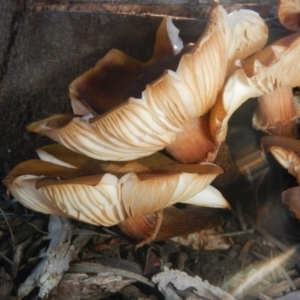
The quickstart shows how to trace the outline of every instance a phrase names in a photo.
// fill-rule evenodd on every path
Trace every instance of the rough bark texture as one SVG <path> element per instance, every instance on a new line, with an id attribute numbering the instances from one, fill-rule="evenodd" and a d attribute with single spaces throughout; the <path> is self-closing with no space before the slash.
<path id="1" fill-rule="evenodd" d="M 174 22 L 181 31 L 181 36 L 185 43 L 195 41 L 204 29 L 208 8 L 208 0 L 199 5 L 197 0 L 185 1 L 100 1 L 72 1 L 72 3 L 56 1 L 1 0 L 0 5 L 0 136 L 0 171 L 2 176 L 19 162 L 34 156 L 34 149 L 51 141 L 47 139 L 27 132 L 25 127 L 32 122 L 56 113 L 65 113 L 71 111 L 68 95 L 68 85 L 79 75 L 91 67 L 108 51 L 113 48 L 117 48 L 136 58 L 144 61 L 151 57 L 156 30 L 162 20 L 162 16 L 152 14 L 167 14 L 183 17 L 193 17 L 194 19 L 177 18 Z M 267 17 L 273 4 L 263 5 L 255 1 L 250 5 L 245 6 L 259 11 L 263 16 Z M 223 1 L 225 7 L 229 10 L 240 8 L 240 4 L 229 5 L 230 1 Z M 240 1 L 244 7 L 246 1 Z"/>

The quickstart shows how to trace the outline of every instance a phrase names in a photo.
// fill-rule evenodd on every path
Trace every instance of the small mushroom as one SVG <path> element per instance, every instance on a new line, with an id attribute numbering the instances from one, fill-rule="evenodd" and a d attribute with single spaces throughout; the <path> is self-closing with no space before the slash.
<path id="1" fill-rule="evenodd" d="M 261 138 L 261 142 L 262 146 L 266 151 L 271 153 L 277 161 L 283 167 L 292 175 L 297 178 L 298 183 L 300 184 L 300 141 L 295 139 L 281 136 L 266 136 Z"/>
<path id="2" fill-rule="evenodd" d="M 300 140 L 279 136 L 267 136 L 262 138 L 261 143 L 264 149 L 272 154 L 277 161 L 283 167 L 292 175 L 297 179 L 297 183 L 300 184 Z M 282 193 L 282 200 L 296 216 L 300 220 L 300 186 L 297 187 L 292 187 L 288 189 Z"/>
<path id="3" fill-rule="evenodd" d="M 291 211 L 295 214 L 298 219 L 300 219 L 300 200 L 299 202 L 300 196 L 300 186 L 296 187 L 293 187 L 288 189 L 282 193 L 282 199 L 283 203 L 287 205 Z"/>
<path id="4" fill-rule="evenodd" d="M 121 161 L 130 160 L 149 155 L 162 149 L 174 141 L 176 133 L 181 132 L 185 121 L 198 117 L 206 113 L 213 105 L 217 95 L 222 87 L 226 73 L 227 63 L 227 47 L 230 35 L 227 12 L 213 0 L 210 16 L 210 20 L 202 37 L 182 56 L 176 72 L 169 70 L 165 71 L 163 75 L 155 81 L 148 85 L 142 95 L 141 99 L 131 98 L 122 105 L 103 115 L 94 118 L 92 114 L 81 117 L 70 117 L 63 115 L 57 115 L 32 124 L 27 128 L 31 131 L 46 135 L 70 149 L 94 158 L 104 160 L 117 160 Z"/>
<path id="5" fill-rule="evenodd" d="M 286 28 L 292 31 L 299 31 L 300 29 L 300 1 L 298 0 L 278 0 L 278 17 L 281 24 Z"/>
<path id="6" fill-rule="evenodd" d="M 240 61 L 240 66 L 229 78 L 225 84 L 211 112 L 210 123 L 210 127 L 211 133 L 215 140 L 219 142 L 224 141 L 226 137 L 228 120 L 238 107 L 242 105 L 246 100 L 252 97 L 256 97 L 273 92 L 275 88 L 284 87 L 292 87 L 300 85 L 300 74 L 298 71 L 300 67 L 300 62 L 297 58 L 300 52 L 300 33 L 295 33 L 279 40 L 248 58 L 244 60 Z"/>
<path id="7" fill-rule="evenodd" d="M 228 208 L 228 204 L 222 196 L 209 185 L 222 170 L 217 166 L 212 164 L 192 165 L 180 165 L 169 159 L 162 160 L 150 157 L 138 162 L 120 163 L 98 163 L 98 173 L 89 167 L 85 171 L 85 166 L 79 162 L 71 163 L 69 157 L 66 161 L 58 150 L 58 157 L 51 160 L 62 165 L 57 165 L 48 161 L 30 160 L 15 167 L 3 181 L 15 198 L 25 206 L 33 210 L 45 213 L 68 217 L 92 224 L 107 226 L 114 225 L 128 218 L 133 218 L 161 210 L 178 202 L 195 204 L 205 206 Z M 42 158 L 49 160 L 53 155 L 55 147 L 49 151 L 44 147 L 42 151 Z M 108 174 L 104 169 L 114 171 Z M 201 195 L 206 196 L 204 201 Z M 65 165 L 70 163 L 71 167 Z"/>

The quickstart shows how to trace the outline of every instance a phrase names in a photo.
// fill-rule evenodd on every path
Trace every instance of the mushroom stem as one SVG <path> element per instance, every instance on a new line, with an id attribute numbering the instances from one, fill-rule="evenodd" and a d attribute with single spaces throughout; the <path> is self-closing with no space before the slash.
<path id="1" fill-rule="evenodd" d="M 152 241 L 164 240 L 170 238 L 195 232 L 205 229 L 209 229 L 224 225 L 225 220 L 230 217 L 230 212 L 227 210 L 222 210 L 218 208 L 202 207 L 188 205 L 185 207 L 180 209 L 173 206 L 163 209 L 162 211 L 134 218 L 127 219 L 118 224 L 118 227 L 127 235 L 140 241 L 137 247 L 141 246 Z"/>
<path id="2" fill-rule="evenodd" d="M 282 88 L 277 88 L 271 93 L 263 95 L 258 99 L 258 106 L 253 117 L 253 127 L 256 129 L 261 130 L 270 134 L 275 135 L 285 136 L 294 138 L 298 137 L 296 124 L 295 119 L 297 118 L 295 108 L 293 101 L 293 97 L 292 88 L 288 87 L 284 87 Z"/>
<path id="3" fill-rule="evenodd" d="M 209 156 L 217 150 L 217 147 L 210 133 L 209 128 L 209 124 L 208 115 L 205 115 L 198 118 L 191 119 L 187 121 L 183 124 L 183 131 L 176 134 L 175 141 L 166 147 L 166 151 L 174 158 L 181 163 L 186 163 L 186 164 L 203 162 L 204 161 L 211 161 Z"/>
<path id="4" fill-rule="evenodd" d="M 233 183 L 237 180 L 239 176 L 239 172 L 237 167 L 232 158 L 231 154 L 227 145 L 224 141 L 219 144 L 218 150 L 214 159 L 213 162 L 218 165 L 223 169 L 223 173 L 218 176 L 214 181 L 214 186 L 220 188 Z"/>
<path id="5" fill-rule="evenodd" d="M 224 173 L 220 175 L 215 179 L 215 183 L 218 186 L 223 186 L 236 180 L 238 176 L 238 172 L 229 152 L 227 145 L 223 142 L 219 143 L 213 140 L 209 130 L 209 117 L 207 114 L 198 118 L 192 119 L 186 122 L 183 127 L 183 132 L 177 133 L 174 142 L 166 147 L 167 152 L 174 158 L 181 163 L 189 164 L 203 162 L 212 162 L 221 167 L 224 171 Z"/>

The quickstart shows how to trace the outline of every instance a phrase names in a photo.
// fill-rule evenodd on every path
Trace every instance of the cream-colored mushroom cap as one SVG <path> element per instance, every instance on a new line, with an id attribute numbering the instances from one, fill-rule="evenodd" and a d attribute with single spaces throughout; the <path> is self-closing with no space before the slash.
<path id="1" fill-rule="evenodd" d="M 71 151 L 60 145 L 50 145 L 38 149 L 38 155 L 46 161 L 36 160 L 29 160 L 18 165 L 5 177 L 4 182 L 15 198 L 25 206 L 33 210 L 48 214 L 64 216 L 97 225 L 111 226 L 127 219 L 158 211 L 179 202 L 190 203 L 197 205 L 225 208 L 229 208 L 228 203 L 218 191 L 209 185 L 223 169 L 213 164 L 179 164 L 167 157 L 159 153 L 132 162 L 101 162 Z"/>
<path id="2" fill-rule="evenodd" d="M 260 17 L 258 13 L 254 11 L 246 9 L 242 9 L 231 12 L 228 17 L 231 33 L 231 37 L 229 45 L 229 53 L 227 75 L 231 74 L 233 70 L 237 68 L 236 61 L 244 59 L 262 49 L 266 45 L 268 38 L 268 28 L 264 20 Z"/>
<path id="3" fill-rule="evenodd" d="M 235 71 L 229 78 L 225 84 L 222 91 L 219 95 L 215 105 L 211 111 L 210 124 L 210 129 L 213 137 L 220 142 L 225 140 L 227 132 L 227 124 L 229 119 L 236 109 L 242 105 L 246 100 L 252 97 L 256 97 L 270 93 L 277 87 L 292 87 L 300 85 L 300 61 L 298 58 L 300 54 L 300 34 L 296 33 L 279 40 L 247 59 L 240 61 L 240 68 Z"/>

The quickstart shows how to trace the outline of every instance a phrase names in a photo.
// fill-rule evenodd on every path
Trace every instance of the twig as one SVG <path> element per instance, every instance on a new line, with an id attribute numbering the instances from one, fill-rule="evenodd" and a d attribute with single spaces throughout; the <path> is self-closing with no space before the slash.
<path id="1" fill-rule="evenodd" d="M 12 230 L 7 218 L 5 213 L 0 206 L 0 210 L 2 214 L 9 229 L 13 245 L 15 245 L 15 238 Z"/>
<path id="2" fill-rule="evenodd" d="M 294 291 L 298 289 L 297 288 L 295 285 L 293 281 L 283 267 L 279 266 L 278 265 L 278 270 L 282 273 L 289 284 L 291 289 Z M 266 261 L 270 261 L 268 260 L 270 259 L 261 254 L 254 251 L 251 251 L 251 254 L 255 255 L 257 257 L 262 259 Z"/>
<path id="3" fill-rule="evenodd" d="M 74 229 L 73 230 L 72 235 L 77 235 L 81 234 L 88 235 L 93 235 L 98 236 L 111 237 L 111 234 L 100 233 L 92 230 L 76 228 Z"/>
<path id="4" fill-rule="evenodd" d="M 267 296 L 262 294 L 260 294 L 259 299 L 262 300 L 273 300 L 273 298 Z"/>
<path id="5" fill-rule="evenodd" d="M 47 235 L 50 233 L 48 232 L 43 231 L 40 229 L 35 225 L 30 222 L 28 222 L 26 221 L 27 224 L 32 227 L 37 231 L 40 233 L 45 234 L 43 235 Z"/>
<path id="6" fill-rule="evenodd" d="M 153 283 L 152 283 L 145 277 L 141 275 L 128 271 L 120 269 L 118 269 L 110 267 L 95 263 L 83 262 L 81 263 L 76 263 L 70 266 L 68 273 L 94 273 L 101 274 L 110 273 L 116 276 L 122 276 L 127 278 L 136 280 L 145 284 L 153 288 L 155 287 Z"/>
<path id="7" fill-rule="evenodd" d="M 231 232 L 225 233 L 221 233 L 214 236 L 216 237 L 227 237 L 240 235 L 248 233 L 252 233 L 250 234 L 254 233 L 254 229 L 252 228 L 249 229 L 241 231 Z"/>
<path id="8" fill-rule="evenodd" d="M 8 258 L 0 252 L 0 257 L 9 263 L 9 264 L 14 265 L 14 263 Z"/>
<path id="9" fill-rule="evenodd" d="M 293 291 L 297 290 L 297 288 L 294 283 L 293 281 L 287 273 L 283 267 L 279 266 L 280 273 L 281 271 L 282 273 L 288 282 L 290 286 Z"/>
<path id="10" fill-rule="evenodd" d="M 296 248 L 287 246 L 283 243 L 270 234 L 265 230 L 261 228 L 256 226 L 253 221 L 249 218 L 247 221 L 253 228 L 270 242 L 278 248 L 284 252 L 288 252 L 289 251 L 293 248 Z M 298 268 L 300 268 L 300 254 L 295 251 L 290 256 L 296 260 L 295 262 Z"/>
<path id="11" fill-rule="evenodd" d="M 247 229 L 247 225 L 244 219 L 242 210 L 240 202 L 238 201 L 236 204 L 237 213 L 238 217 L 241 227 L 243 230 L 244 231 L 248 230 Z"/>
<path id="12" fill-rule="evenodd" d="M 250 249 L 255 242 L 255 240 L 251 239 L 247 241 L 243 247 L 239 257 L 241 261 L 241 269 L 244 270 L 245 262 L 245 261 Z"/>

